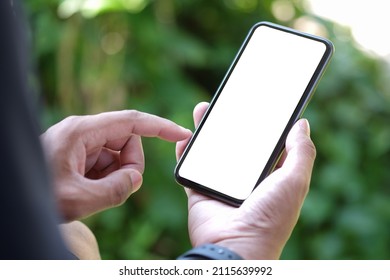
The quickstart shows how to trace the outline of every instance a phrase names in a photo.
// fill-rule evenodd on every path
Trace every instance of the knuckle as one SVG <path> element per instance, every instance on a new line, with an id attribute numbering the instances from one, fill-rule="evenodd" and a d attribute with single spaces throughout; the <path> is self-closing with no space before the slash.
<path id="1" fill-rule="evenodd" d="M 56 125 L 55 126 L 58 134 L 61 134 L 63 137 L 68 138 L 72 138 L 80 134 L 79 130 L 81 118 L 80 116 L 68 116 Z"/>
<path id="2" fill-rule="evenodd" d="M 132 109 L 133 110 L 127 110 L 127 112 L 129 115 L 131 119 L 137 119 L 141 117 L 142 115 L 142 113 L 140 111 Z"/>

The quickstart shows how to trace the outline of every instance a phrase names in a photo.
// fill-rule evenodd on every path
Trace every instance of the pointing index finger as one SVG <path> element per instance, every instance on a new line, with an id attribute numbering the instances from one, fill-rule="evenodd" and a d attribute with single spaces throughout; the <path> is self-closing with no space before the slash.
<path id="1" fill-rule="evenodd" d="M 86 143 L 93 146 L 99 145 L 103 145 L 108 142 L 136 135 L 148 137 L 157 137 L 167 141 L 176 142 L 187 138 L 191 135 L 191 131 L 180 126 L 171 121 L 154 115 L 133 110 L 125 110 L 123 111 L 109 112 L 88 116 L 88 118 L 80 124 L 79 129 L 81 129 L 86 136 Z"/>

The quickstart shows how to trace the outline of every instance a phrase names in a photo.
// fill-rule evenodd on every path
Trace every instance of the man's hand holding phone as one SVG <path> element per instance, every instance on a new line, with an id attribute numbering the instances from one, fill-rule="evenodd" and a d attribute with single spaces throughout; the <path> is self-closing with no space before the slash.
<path id="1" fill-rule="evenodd" d="M 316 153 L 315 147 L 310 138 L 310 130 L 307 120 L 301 119 L 293 127 L 287 137 L 285 151 L 274 172 L 261 182 L 260 186 L 255 189 L 239 208 L 234 207 L 199 193 L 191 189 L 185 189 L 188 196 L 189 224 L 189 233 L 193 247 L 208 243 L 214 243 L 228 248 L 239 254 L 245 259 L 278 259 L 298 219 L 300 211 L 309 188 L 312 170 Z M 194 118 L 195 126 L 198 126 L 199 122 L 207 108 L 208 103 L 200 103 L 194 110 Z M 177 144 L 176 154 L 179 159 L 183 151 L 189 140 L 188 139 Z M 238 164 L 232 161 L 231 165 Z"/>

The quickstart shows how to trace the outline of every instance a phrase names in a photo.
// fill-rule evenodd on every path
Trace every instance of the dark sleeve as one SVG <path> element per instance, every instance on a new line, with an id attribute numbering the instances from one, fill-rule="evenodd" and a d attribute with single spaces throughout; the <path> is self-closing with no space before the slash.
<path id="1" fill-rule="evenodd" d="M 46 168 L 43 154 L 39 139 L 39 133 L 36 125 L 37 121 L 31 101 L 32 97 L 27 84 L 25 61 L 26 56 L 21 47 L 25 43 L 20 37 L 18 25 L 20 24 L 20 15 L 16 10 L 14 0 L 0 0 L 0 7 L 0 112 L 0 177 L 0 259 L 67 259 L 72 257 L 67 250 L 58 230 L 59 216 L 54 203 L 50 182 Z"/>

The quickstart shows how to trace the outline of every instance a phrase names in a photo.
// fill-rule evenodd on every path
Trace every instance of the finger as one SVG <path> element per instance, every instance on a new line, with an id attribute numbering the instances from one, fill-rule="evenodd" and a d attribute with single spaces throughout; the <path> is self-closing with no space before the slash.
<path id="1" fill-rule="evenodd" d="M 94 180 L 86 178 L 80 174 L 76 174 L 68 188 L 57 189 L 58 193 L 58 204 L 60 209 L 63 214 L 66 221 L 70 221 L 87 217 L 93 214 L 112 207 L 120 205 L 125 202 L 130 195 L 139 189 L 142 183 L 142 176 L 137 170 L 125 169 L 120 169 L 111 173 L 107 176 L 98 180 Z"/>
<path id="2" fill-rule="evenodd" d="M 102 151 L 102 147 L 101 149 L 100 147 L 93 151 L 92 151 L 87 155 L 86 156 L 85 163 L 84 174 L 88 173 L 94 166 L 98 160 L 100 155 Z"/>
<path id="3" fill-rule="evenodd" d="M 286 151 L 287 155 L 283 165 L 287 168 L 295 168 L 301 170 L 307 170 L 306 174 L 311 172 L 314 162 L 316 155 L 316 150 L 314 144 L 310 138 L 310 129 L 308 121 L 305 119 L 301 119 L 294 125 L 287 137 L 286 142 Z"/>
<path id="4" fill-rule="evenodd" d="M 287 155 L 285 150 L 284 149 L 275 167 L 275 170 L 281 167 L 283 164 Z"/>
<path id="5" fill-rule="evenodd" d="M 97 170 L 102 170 L 106 168 L 114 162 L 118 162 L 119 164 L 119 155 L 118 151 L 114 151 L 110 149 L 103 147 L 100 151 L 100 152 L 94 163 L 92 167 Z"/>
<path id="6" fill-rule="evenodd" d="M 102 148 L 100 154 L 91 170 L 85 176 L 92 179 L 98 179 L 104 177 L 113 172 L 119 169 L 130 168 L 136 170 L 142 174 L 144 171 L 144 154 L 142 146 L 142 141 L 140 136 L 133 135 L 122 148 L 120 152 L 111 150 L 106 148 Z"/>
<path id="7" fill-rule="evenodd" d="M 103 147 L 100 151 L 98 155 L 89 155 L 87 159 L 86 170 L 86 177 L 91 178 L 98 178 L 103 177 L 107 174 L 115 170 L 120 168 L 120 155 L 118 151 L 114 151 L 110 149 Z"/>
<path id="8" fill-rule="evenodd" d="M 176 159 L 179 160 L 183 153 L 187 145 L 190 140 L 190 138 L 187 139 L 182 141 L 177 142 L 176 145 L 176 149 L 175 151 L 176 155 Z"/>
<path id="9" fill-rule="evenodd" d="M 90 187 L 99 191 L 99 198 L 94 200 L 96 203 L 96 211 L 103 209 L 109 208 L 123 204 L 127 200 L 130 195 L 138 190 L 142 184 L 142 175 L 136 170 L 128 168 L 117 170 L 111 173 L 107 176 L 98 180 L 94 180 L 90 182 L 94 185 Z"/>
<path id="10" fill-rule="evenodd" d="M 287 152 L 286 149 L 284 149 L 276 165 L 275 169 L 277 169 L 284 165 L 284 160 L 285 162 L 287 156 Z M 310 133 L 310 128 L 308 123 L 307 120 L 303 119 L 301 121 L 300 119 L 296 125 L 301 125 L 306 126 L 307 124 L 307 127 L 303 127 L 303 128 L 305 132 L 309 137 Z M 289 143 L 291 143 L 291 137 L 285 141 L 289 141 Z M 292 135 L 294 134 L 294 131 L 291 131 Z M 292 146 L 291 145 L 291 144 L 288 145 Z M 300 123 L 303 122 L 305 123 Z"/>
<path id="11" fill-rule="evenodd" d="M 289 133 L 286 142 L 286 156 L 283 165 L 266 178 L 254 191 L 244 203 L 243 206 L 252 209 L 254 204 L 258 208 L 258 203 L 262 201 L 262 209 L 275 212 L 275 210 L 289 212 L 293 217 L 290 221 L 294 221 L 298 214 L 309 189 L 310 181 L 316 153 L 314 145 L 309 136 L 310 132 L 309 126 L 307 120 L 298 120 Z"/>
<path id="12" fill-rule="evenodd" d="M 308 191 L 313 167 L 316 155 L 316 149 L 310 137 L 310 129 L 308 121 L 305 119 L 300 119 L 293 127 L 288 135 L 286 142 L 286 157 L 282 166 L 279 170 L 281 171 L 283 175 L 289 178 L 290 185 L 295 189 L 296 193 L 300 195 L 301 199 L 303 200 Z"/>
<path id="13" fill-rule="evenodd" d="M 193 112 L 193 116 L 195 127 L 199 127 L 198 126 L 201 120 L 209 105 L 209 103 L 205 102 L 201 102 L 196 105 Z"/>
<path id="14" fill-rule="evenodd" d="M 141 137 L 137 135 L 133 135 L 128 141 L 122 149 L 120 153 L 120 155 L 121 169 L 128 168 L 130 168 L 136 170 L 141 174 L 143 174 L 145 165 L 144 154 L 142 145 L 142 141 Z"/>
<path id="15" fill-rule="evenodd" d="M 108 143 L 121 139 L 129 138 L 133 134 L 141 136 L 152 137 L 157 137 L 169 141 L 176 142 L 187 138 L 191 133 L 189 130 L 182 127 L 169 120 L 153 115 L 132 110 L 123 110 L 125 111 L 110 112 L 89 116 L 79 124 L 78 129 L 83 131 L 85 134 L 84 142 L 89 149 L 98 146 L 103 146 Z"/>
<path id="16" fill-rule="evenodd" d="M 199 127 L 198 126 L 201 120 L 209 105 L 209 103 L 205 102 L 200 102 L 202 103 L 198 103 L 194 108 L 193 112 L 193 116 L 195 127 Z M 181 156 L 190 139 L 190 137 L 188 137 L 188 138 L 182 141 L 178 141 L 176 145 L 176 159 L 178 160 Z"/>
<path id="17" fill-rule="evenodd" d="M 106 142 L 105 147 L 110 149 L 113 150 L 117 151 L 121 151 L 123 148 L 127 143 L 131 137 L 135 135 L 136 134 L 129 136 L 124 137 L 126 138 L 115 139 L 111 141 L 107 141 L 107 144 Z"/>

